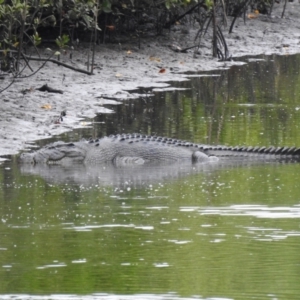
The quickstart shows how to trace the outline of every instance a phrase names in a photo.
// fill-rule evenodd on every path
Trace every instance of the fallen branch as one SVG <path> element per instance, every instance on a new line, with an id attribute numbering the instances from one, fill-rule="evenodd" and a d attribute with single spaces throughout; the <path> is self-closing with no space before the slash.
<path id="1" fill-rule="evenodd" d="M 23 78 L 21 79 L 26 78 L 28 78 L 34 75 L 46 65 L 47 61 L 49 61 L 54 54 L 51 55 L 51 56 L 47 58 L 44 62 L 36 71 L 32 71 L 32 73 L 28 75 L 24 76 L 20 76 L 19 74 L 18 78 Z M 26 57 L 25 57 L 23 57 L 25 61 Z M 22 55 L 24 56 L 24 54 Z"/>
<path id="2" fill-rule="evenodd" d="M 67 64 L 54 59 L 41 58 L 37 57 L 33 57 L 25 56 L 27 59 L 35 61 L 42 61 L 51 62 L 64 67 L 75 71 L 78 72 L 83 73 L 88 75 L 92 75 L 92 72 L 88 71 L 78 68 L 76 68 L 72 66 Z"/>
<path id="3" fill-rule="evenodd" d="M 63 94 L 63 91 L 61 90 L 55 89 L 50 87 L 46 84 L 45 84 L 41 87 L 36 89 L 36 90 L 44 92 L 46 91 L 50 93 L 56 93 Z"/>
<path id="4" fill-rule="evenodd" d="M 72 66 L 67 64 L 51 58 L 54 54 L 51 55 L 50 58 L 46 58 L 34 57 L 26 55 L 21 52 L 21 56 L 25 61 L 28 66 L 29 66 L 29 63 L 27 63 L 31 60 L 35 61 L 50 62 L 51 62 L 69 69 L 73 70 L 77 72 L 83 73 L 89 75 L 93 75 L 91 71 L 88 71 L 78 68 Z M 17 51 L 15 50 L 9 50 L 9 52 L 18 54 L 17 53 Z M 3 53 L 7 51 L 1 50 L 0 50 L 0 54 L 1 52 Z M 29 68 L 32 70 L 30 67 Z M 27 58 L 27 62 L 26 60 Z"/>

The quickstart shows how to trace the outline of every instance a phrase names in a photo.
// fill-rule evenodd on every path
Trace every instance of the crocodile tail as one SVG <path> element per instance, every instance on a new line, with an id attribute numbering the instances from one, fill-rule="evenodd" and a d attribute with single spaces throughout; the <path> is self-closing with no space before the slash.
<path id="1" fill-rule="evenodd" d="M 220 157 L 230 157 L 253 158 L 258 159 L 256 158 L 268 159 L 272 160 L 273 159 L 278 160 L 285 159 L 296 160 L 296 161 L 300 160 L 300 148 L 292 147 L 238 147 L 240 146 L 234 147 L 218 146 L 216 147 L 211 147 L 204 152 L 210 155 L 214 155 Z"/>

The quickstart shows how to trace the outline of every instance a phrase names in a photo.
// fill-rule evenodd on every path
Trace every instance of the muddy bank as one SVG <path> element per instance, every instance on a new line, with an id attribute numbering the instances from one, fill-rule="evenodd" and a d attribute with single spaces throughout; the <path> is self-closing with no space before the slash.
<path id="1" fill-rule="evenodd" d="M 92 118 L 99 113 L 113 113 L 113 110 L 107 109 L 104 104 L 121 105 L 127 99 L 140 96 L 128 92 L 139 87 L 170 88 L 168 81 L 181 80 L 189 80 L 183 73 L 187 71 L 201 71 L 227 68 L 240 62 L 219 62 L 211 57 L 211 38 L 209 34 L 202 40 L 200 52 L 195 55 L 193 48 L 186 53 L 178 53 L 173 51 L 170 45 L 186 48 L 193 45 L 198 28 L 188 28 L 183 25 L 176 25 L 170 32 L 166 31 L 164 36 L 142 39 L 140 50 L 137 42 L 127 43 L 120 39 L 119 43 L 97 46 L 95 75 L 89 76 L 49 63 L 35 75 L 26 79 L 19 79 L 7 90 L 0 94 L 1 103 L 0 116 L 0 155 L 15 154 L 27 148 L 32 141 L 50 137 L 80 127 L 88 126 L 88 122 L 82 122 L 87 118 Z M 300 52 L 300 6 L 298 2 L 288 3 L 285 17 L 281 19 L 283 4 L 276 4 L 271 16 L 259 15 L 255 18 L 247 20 L 246 25 L 241 17 L 237 20 L 233 33 L 229 34 L 224 30 L 229 50 L 233 57 L 263 54 L 273 54 L 288 55 Z M 60 60 L 79 68 L 85 68 L 87 63 L 88 51 L 82 44 L 74 50 L 72 62 L 68 55 L 62 56 Z M 35 90 L 46 83 L 52 87 L 63 90 L 63 94 L 42 92 Z M 7 76 L 0 80 L 1 89 L 7 85 L 11 79 Z M 31 68 L 36 69 L 42 64 L 37 62 L 30 62 Z M 67 116 L 60 117 L 63 111 L 67 112 Z M 41 50 L 41 54 L 48 55 L 45 50 Z"/>

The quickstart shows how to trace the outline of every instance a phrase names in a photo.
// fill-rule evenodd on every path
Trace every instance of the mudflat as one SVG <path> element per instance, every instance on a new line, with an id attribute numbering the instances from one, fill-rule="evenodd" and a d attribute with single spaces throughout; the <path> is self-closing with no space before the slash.
<path id="1" fill-rule="evenodd" d="M 175 47 L 187 48 L 195 44 L 194 39 L 199 29 L 195 24 L 174 26 L 162 36 L 143 38 L 138 47 L 138 41 L 127 39 L 122 39 L 117 43 L 103 44 L 96 46 L 95 69 L 95 74 L 91 76 L 76 72 L 49 62 L 38 72 L 31 77 L 15 80 L 11 87 L 1 93 L 0 124 L 0 155 L 7 155 L 16 154 L 29 147 L 29 143 L 37 140 L 51 137 L 73 129 L 86 126 L 84 119 L 93 117 L 100 113 L 113 113 L 113 110 L 105 108 L 105 104 L 116 105 L 122 105 L 122 101 L 141 96 L 130 92 L 138 87 L 153 87 L 165 89 L 170 88 L 168 81 L 188 80 L 184 73 L 188 71 L 202 71 L 228 68 L 232 65 L 241 63 L 231 61 L 221 62 L 212 57 L 211 34 L 209 33 L 202 39 L 200 49 L 196 54 L 193 48 L 185 53 L 173 51 Z M 271 16 L 257 14 L 244 22 L 243 18 L 237 18 L 232 34 L 228 33 L 231 20 L 228 17 L 228 27 L 222 29 L 231 54 L 234 58 L 249 55 L 269 54 L 290 55 L 300 52 L 300 2 L 289 2 L 283 18 L 281 18 L 284 3 L 275 3 Z M 79 44 L 73 51 L 72 61 L 68 52 L 61 55 L 61 61 L 83 70 L 86 66 L 90 50 L 84 45 Z M 36 90 L 45 84 L 63 91 L 63 94 L 43 92 Z M 0 89 L 5 88 L 13 78 L 4 74 L 0 80 Z M 30 61 L 31 66 L 35 71 L 41 66 L 41 62 Z M 41 55 L 47 57 L 49 54 L 46 49 L 40 49 Z M 27 68 L 22 75 L 31 74 Z M 61 116 L 61 112 L 66 112 L 66 116 Z"/>

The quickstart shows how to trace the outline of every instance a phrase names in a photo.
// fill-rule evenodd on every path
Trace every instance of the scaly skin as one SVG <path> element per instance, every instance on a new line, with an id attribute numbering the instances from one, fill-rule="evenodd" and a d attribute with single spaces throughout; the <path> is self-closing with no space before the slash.
<path id="1" fill-rule="evenodd" d="M 220 158 L 236 159 L 265 160 L 283 160 L 300 161 L 300 148 L 295 148 L 281 147 L 277 148 L 271 147 L 267 148 L 263 147 L 241 147 L 215 146 L 200 144 L 196 144 L 174 139 L 161 137 L 149 136 L 138 134 L 123 134 L 121 135 L 115 135 L 94 140 L 86 141 L 82 141 L 71 143 L 57 142 L 44 147 L 37 151 L 30 153 L 24 153 L 20 155 L 20 163 L 45 164 L 67 164 L 76 162 L 89 164 L 114 163 L 118 165 L 157 163 L 165 162 L 169 163 L 181 161 L 204 162 L 216 161 Z"/>

